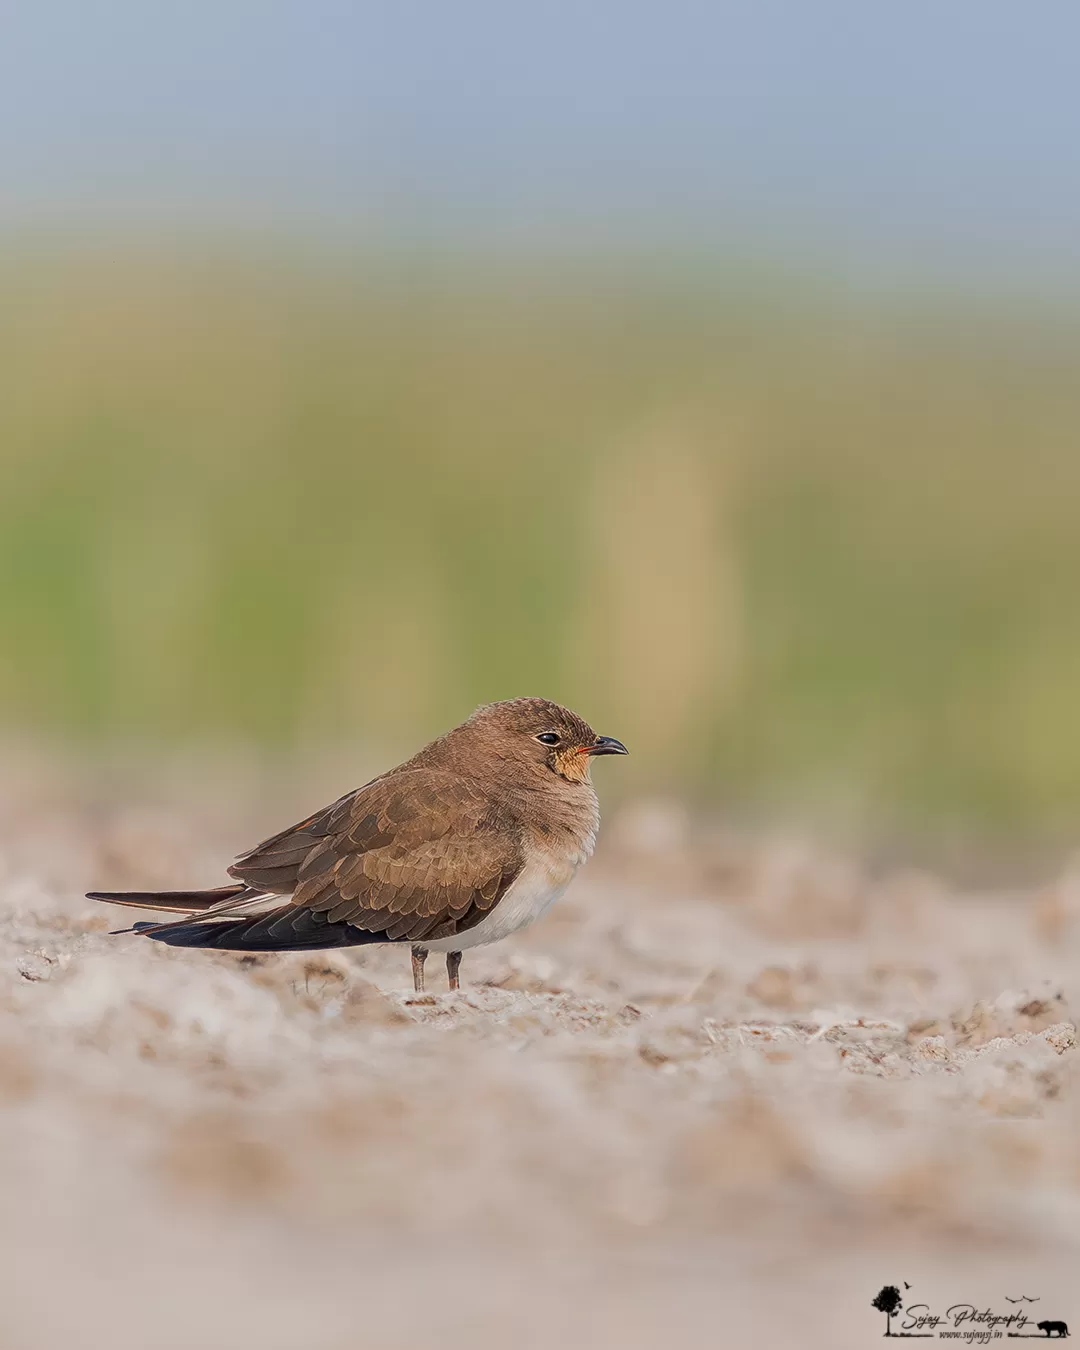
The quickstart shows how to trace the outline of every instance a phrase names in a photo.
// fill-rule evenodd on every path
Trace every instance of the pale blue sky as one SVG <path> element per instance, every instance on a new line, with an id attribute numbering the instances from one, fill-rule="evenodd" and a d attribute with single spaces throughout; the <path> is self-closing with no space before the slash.
<path id="1" fill-rule="evenodd" d="M 173 220 L 219 214 L 318 225 L 353 222 L 425 236 L 457 232 L 513 240 L 578 231 L 592 240 L 688 237 L 720 246 L 732 238 L 782 250 L 809 239 L 833 252 L 903 265 L 916 258 L 1065 268 L 1080 257 L 1080 7 L 1067 3 L 970 0 L 750 0 L 560 3 L 464 0 L 370 4 L 330 0 L 0 0 L 0 221 L 63 220 L 86 215 Z"/>

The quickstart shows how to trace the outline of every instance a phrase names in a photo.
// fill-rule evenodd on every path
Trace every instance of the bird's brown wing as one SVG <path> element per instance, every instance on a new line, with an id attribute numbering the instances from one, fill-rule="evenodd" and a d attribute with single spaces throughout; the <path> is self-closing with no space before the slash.
<path id="1" fill-rule="evenodd" d="M 229 868 L 231 876 L 253 888 L 291 896 L 289 903 L 258 919 L 259 926 L 282 936 L 307 934 L 313 923 L 325 932 L 328 926 L 347 925 L 380 941 L 417 941 L 452 935 L 480 921 L 517 877 L 523 863 L 518 832 L 483 791 L 454 773 L 418 768 L 376 780 L 310 818 L 255 847 Z"/>

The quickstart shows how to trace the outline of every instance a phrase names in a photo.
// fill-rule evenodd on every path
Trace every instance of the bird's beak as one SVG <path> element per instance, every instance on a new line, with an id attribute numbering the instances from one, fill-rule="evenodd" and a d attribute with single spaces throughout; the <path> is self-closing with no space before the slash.
<path id="1" fill-rule="evenodd" d="M 590 746 L 582 747 L 581 753 L 587 753 L 590 757 L 604 755 L 625 755 L 629 753 L 626 747 L 617 739 L 605 736 L 598 736 L 595 743 Z"/>

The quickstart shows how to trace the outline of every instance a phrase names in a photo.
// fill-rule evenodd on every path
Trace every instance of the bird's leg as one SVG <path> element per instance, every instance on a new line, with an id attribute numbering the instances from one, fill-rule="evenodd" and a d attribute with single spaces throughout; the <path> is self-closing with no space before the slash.
<path id="1" fill-rule="evenodd" d="M 414 992 L 423 992 L 425 987 L 424 976 L 424 967 L 428 954 L 428 950 L 419 944 L 411 946 L 411 960 L 414 983 Z"/>
<path id="2" fill-rule="evenodd" d="M 463 954 L 459 951 L 452 951 L 446 953 L 446 964 L 449 990 L 459 990 L 459 970 Z"/>

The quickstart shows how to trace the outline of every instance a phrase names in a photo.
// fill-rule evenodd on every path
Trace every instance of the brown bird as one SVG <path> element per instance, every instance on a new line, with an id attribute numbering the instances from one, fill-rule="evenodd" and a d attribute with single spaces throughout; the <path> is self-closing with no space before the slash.
<path id="1" fill-rule="evenodd" d="M 237 883 L 206 891 L 90 893 L 88 898 L 185 914 L 181 920 L 138 924 L 127 930 L 173 946 L 249 952 L 297 951 L 385 943 L 411 943 L 414 989 L 424 989 L 424 964 L 430 950 L 445 953 L 450 989 L 457 989 L 462 950 L 505 938 L 544 914 L 593 851 L 599 820 L 597 798 L 590 780 L 590 763 L 595 756 L 628 753 L 620 740 L 596 734 L 578 715 L 546 699 L 522 698 L 486 705 L 404 763 L 243 854 L 227 870 Z"/>

